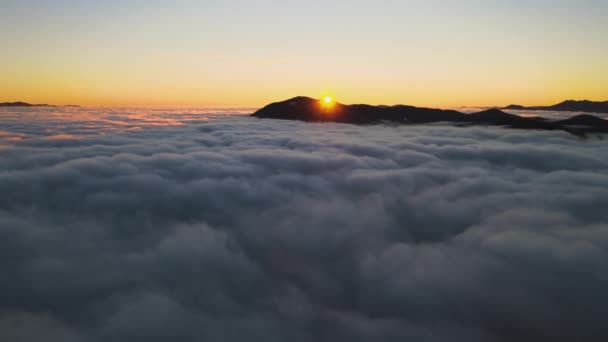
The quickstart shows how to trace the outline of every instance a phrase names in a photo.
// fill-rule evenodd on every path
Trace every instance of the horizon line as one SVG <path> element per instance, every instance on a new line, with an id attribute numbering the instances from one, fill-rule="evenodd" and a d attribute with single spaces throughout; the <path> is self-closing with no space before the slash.
<path id="1" fill-rule="evenodd" d="M 280 100 L 274 100 L 265 104 L 257 105 L 233 104 L 81 104 L 77 103 L 59 104 L 39 102 L 30 102 L 21 100 L 7 101 L 0 101 L 0 104 L 13 103 L 22 103 L 33 106 L 66 107 L 137 107 L 160 108 L 172 107 L 173 108 L 231 108 L 254 109 L 259 109 L 271 103 L 280 102 L 299 97 L 306 97 L 320 101 L 320 97 L 316 97 L 303 95 L 299 95 Z M 481 106 L 477 105 L 431 106 L 425 105 L 421 106 L 417 105 L 409 105 L 405 103 L 385 104 L 372 104 L 361 102 L 344 103 L 336 100 L 336 102 L 345 105 L 350 105 L 363 104 L 377 106 L 398 106 L 402 105 L 423 108 L 454 109 L 452 108 L 473 108 L 488 109 L 492 108 L 503 109 L 509 106 L 521 104 L 516 102 L 512 102 L 506 105 Z M 556 105 L 568 101 L 587 102 L 608 102 L 608 100 L 590 100 L 586 98 L 579 99 L 569 98 L 556 103 L 540 105 L 520 105 L 524 107 L 543 107 Z"/>

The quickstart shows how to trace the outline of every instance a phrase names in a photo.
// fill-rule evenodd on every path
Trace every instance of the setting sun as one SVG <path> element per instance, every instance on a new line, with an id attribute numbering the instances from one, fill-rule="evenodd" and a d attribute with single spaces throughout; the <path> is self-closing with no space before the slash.
<path id="1" fill-rule="evenodd" d="M 323 100 L 326 104 L 331 104 L 333 101 L 332 97 L 330 96 L 325 96 Z"/>

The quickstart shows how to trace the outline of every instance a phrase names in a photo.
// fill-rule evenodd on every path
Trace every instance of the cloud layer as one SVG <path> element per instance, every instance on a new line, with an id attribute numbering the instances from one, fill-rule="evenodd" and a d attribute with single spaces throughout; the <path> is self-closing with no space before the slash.
<path id="1" fill-rule="evenodd" d="M 439 125 L 397 127 L 299 123 L 185 111 L 140 112 L 124 109 L 38 109 L 0 112 L 0 269 L 0 340 L 9 341 L 309 341 L 604 341 L 608 336 L 604 313 L 608 303 L 608 143 L 599 139 L 581 140 L 566 133 L 483 128 L 457 128 Z"/>

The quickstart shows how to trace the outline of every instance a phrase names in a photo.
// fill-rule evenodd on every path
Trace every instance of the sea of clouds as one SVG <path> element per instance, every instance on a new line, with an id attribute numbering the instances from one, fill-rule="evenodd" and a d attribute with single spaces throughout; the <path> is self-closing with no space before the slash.
<path id="1" fill-rule="evenodd" d="M 0 109 L 0 341 L 100 342 L 117 341 L 602 341 L 608 340 L 608 141 L 593 136 L 584 140 L 563 132 L 438 125 L 410 126 L 362 126 L 255 119 L 247 116 L 219 114 L 230 110 L 96 108 Z"/>

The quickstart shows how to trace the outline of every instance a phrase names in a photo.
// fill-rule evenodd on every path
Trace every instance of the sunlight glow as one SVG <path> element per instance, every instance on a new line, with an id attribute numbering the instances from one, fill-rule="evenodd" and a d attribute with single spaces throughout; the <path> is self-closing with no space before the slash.
<path id="1" fill-rule="evenodd" d="M 299 96 L 315 97 L 318 105 L 338 106 L 336 94 L 342 103 L 364 103 L 374 105 L 406 105 L 448 108 L 463 106 L 551 105 L 568 99 L 606 101 L 606 81 L 608 77 L 608 48 L 605 42 L 608 1 L 597 0 L 575 1 L 452 1 L 323 1 L 317 5 L 303 6 L 293 1 L 180 1 L 177 7 L 169 0 L 141 1 L 0 1 L 0 40 L 3 46 L 18 47 L 4 50 L 0 54 L 0 101 L 98 106 L 230 106 L 260 108 L 270 103 Z M 507 48 L 521 43 L 517 51 Z M 327 95 L 332 97 L 331 103 L 324 102 Z M 474 53 L 481 45 L 484 53 Z M 268 18 L 290 18 L 286 20 L 272 20 Z"/>
<path id="2" fill-rule="evenodd" d="M 323 100 L 325 103 L 326 104 L 330 104 L 334 101 L 333 100 L 331 96 L 325 96 Z"/>

